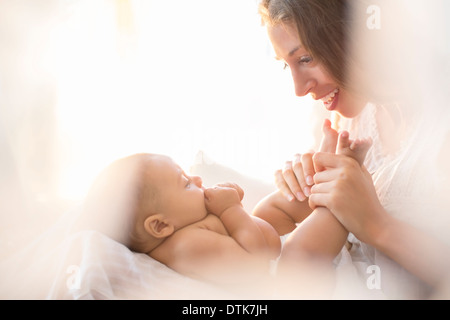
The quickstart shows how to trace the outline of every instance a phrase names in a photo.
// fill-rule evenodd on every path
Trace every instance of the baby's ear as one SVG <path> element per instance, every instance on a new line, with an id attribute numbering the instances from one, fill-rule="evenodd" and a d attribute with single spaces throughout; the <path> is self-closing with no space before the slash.
<path id="1" fill-rule="evenodd" d="M 174 232 L 174 228 L 173 224 L 167 221 L 163 214 L 153 214 L 145 219 L 144 224 L 144 228 L 147 233 L 156 238 L 164 238 L 169 236 Z"/>

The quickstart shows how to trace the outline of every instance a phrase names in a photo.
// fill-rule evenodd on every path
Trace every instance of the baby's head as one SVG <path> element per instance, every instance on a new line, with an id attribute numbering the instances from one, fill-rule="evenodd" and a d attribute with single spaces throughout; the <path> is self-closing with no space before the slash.
<path id="1" fill-rule="evenodd" d="M 86 199 L 84 211 L 89 227 L 100 231 L 137 252 L 147 253 L 157 246 L 175 231 L 181 228 L 204 218 L 207 214 L 204 199 L 204 191 L 201 178 L 196 176 L 189 176 L 170 158 L 163 155 L 142 153 L 132 155 L 115 161 L 103 170 L 92 186 Z"/>

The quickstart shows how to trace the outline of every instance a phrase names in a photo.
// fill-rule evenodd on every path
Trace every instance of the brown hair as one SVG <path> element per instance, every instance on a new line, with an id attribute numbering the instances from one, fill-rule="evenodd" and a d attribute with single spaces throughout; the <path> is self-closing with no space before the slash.
<path id="1" fill-rule="evenodd" d="M 401 11 L 403 7 L 394 1 L 377 1 L 376 7 L 383 10 L 383 27 L 372 31 L 366 24 L 369 17 L 367 11 L 371 4 L 371 0 L 261 0 L 258 9 L 260 15 L 264 23 L 269 25 L 292 24 L 296 27 L 302 44 L 315 60 L 321 63 L 330 76 L 334 79 L 339 86 L 379 104 L 391 104 L 401 100 L 409 99 L 409 94 L 413 88 L 419 88 L 414 76 L 403 76 L 410 73 L 415 67 L 414 60 L 410 59 L 411 53 L 407 50 L 414 47 L 414 34 L 410 20 L 406 17 L 399 18 L 395 15 Z"/>
<path id="2" fill-rule="evenodd" d="M 312 57 L 322 63 L 327 72 L 333 77 L 337 84 L 343 87 L 348 87 L 348 82 L 346 76 L 349 61 L 348 56 L 348 45 L 349 33 L 351 29 L 349 17 L 350 15 L 350 9 L 347 0 L 262 0 L 259 5 L 258 11 L 261 16 L 264 23 L 270 25 L 287 24 L 292 23 L 296 26 L 302 44 Z"/>

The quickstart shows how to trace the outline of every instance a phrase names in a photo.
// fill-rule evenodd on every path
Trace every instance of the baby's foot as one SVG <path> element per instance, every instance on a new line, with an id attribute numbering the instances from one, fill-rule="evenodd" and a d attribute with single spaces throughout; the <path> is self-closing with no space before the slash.
<path id="1" fill-rule="evenodd" d="M 362 139 L 357 139 L 353 140 L 349 139 L 349 133 L 346 131 L 344 131 L 339 134 L 337 145 L 337 154 L 342 154 L 354 158 L 361 166 L 363 163 L 366 155 L 368 151 L 372 144 L 372 140 L 370 138 Z"/>
<path id="2" fill-rule="evenodd" d="M 319 150 L 321 152 L 328 152 L 335 153 L 338 139 L 338 132 L 331 127 L 331 122 L 329 119 L 325 119 L 325 120 L 322 127 L 323 136 L 321 142 Z"/>

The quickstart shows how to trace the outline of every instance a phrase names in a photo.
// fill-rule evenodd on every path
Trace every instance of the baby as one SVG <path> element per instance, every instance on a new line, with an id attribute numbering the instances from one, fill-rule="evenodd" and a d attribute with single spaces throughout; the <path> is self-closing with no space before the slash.
<path id="1" fill-rule="evenodd" d="M 171 158 L 164 155 L 141 153 L 116 160 L 101 173 L 90 189 L 84 205 L 84 216 L 88 218 L 83 225 L 102 232 L 136 252 L 146 254 L 181 274 L 197 279 L 239 290 L 256 284 L 271 292 L 269 277 L 270 262 L 280 257 L 278 272 L 281 285 L 286 284 L 292 287 L 289 275 L 300 274 L 296 268 L 300 264 L 307 264 L 318 257 L 333 260 L 344 244 L 348 233 L 326 208 L 317 208 L 312 212 L 306 202 L 289 202 L 277 192 L 261 202 L 252 216 L 245 212 L 241 203 L 244 193 L 240 187 L 232 183 L 220 184 L 210 188 L 203 187 L 201 177 L 187 175 Z M 326 123 L 321 151 L 335 152 L 337 144 L 337 152 L 356 158 L 361 163 L 371 142 L 364 140 L 351 141 L 346 134 L 339 135 Z M 281 246 L 280 235 L 286 233 L 280 230 L 294 230 L 286 241 L 280 256 Z M 299 254 L 308 259 L 298 259 Z"/>
<path id="2" fill-rule="evenodd" d="M 86 197 L 84 212 L 89 219 L 88 225 L 108 235 L 126 246 L 133 251 L 146 254 L 183 275 L 221 285 L 245 284 L 251 282 L 258 282 L 269 274 L 270 261 L 275 259 L 279 256 L 281 245 L 279 236 L 273 227 L 267 222 L 244 211 L 241 201 L 244 194 L 240 187 L 232 183 L 220 184 L 210 188 L 203 187 L 201 177 L 188 175 L 170 158 L 163 155 L 141 153 L 122 158 L 109 165 L 97 178 Z"/>

